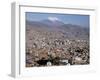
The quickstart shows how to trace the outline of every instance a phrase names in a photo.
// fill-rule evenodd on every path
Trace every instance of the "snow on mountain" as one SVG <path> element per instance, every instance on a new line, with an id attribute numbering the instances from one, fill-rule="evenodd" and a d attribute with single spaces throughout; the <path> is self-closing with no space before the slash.
<path id="1" fill-rule="evenodd" d="M 61 21 L 59 18 L 55 17 L 48 17 L 48 21 L 49 20 L 53 22 L 57 21 Z"/>

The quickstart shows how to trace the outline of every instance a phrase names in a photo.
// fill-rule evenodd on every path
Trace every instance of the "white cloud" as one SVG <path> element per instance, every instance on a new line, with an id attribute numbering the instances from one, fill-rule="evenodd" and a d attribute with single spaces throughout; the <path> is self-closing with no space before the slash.
<path id="1" fill-rule="evenodd" d="M 51 21 L 59 21 L 61 20 L 56 17 L 49 17 L 47 18 Z"/>

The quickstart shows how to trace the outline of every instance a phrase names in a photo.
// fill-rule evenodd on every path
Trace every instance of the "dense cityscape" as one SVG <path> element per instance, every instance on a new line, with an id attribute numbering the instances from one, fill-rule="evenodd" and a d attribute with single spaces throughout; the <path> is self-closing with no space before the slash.
<path id="1" fill-rule="evenodd" d="M 45 25 L 40 23 L 32 22 L 26 22 L 26 67 L 32 67 L 47 66 L 51 66 L 68 65 L 85 65 L 90 63 L 89 48 L 89 31 L 78 26 L 69 24 L 65 24 L 60 27 L 56 26 L 56 28 L 48 28 L 47 25 Z M 64 28 L 61 27 L 63 26 Z"/>

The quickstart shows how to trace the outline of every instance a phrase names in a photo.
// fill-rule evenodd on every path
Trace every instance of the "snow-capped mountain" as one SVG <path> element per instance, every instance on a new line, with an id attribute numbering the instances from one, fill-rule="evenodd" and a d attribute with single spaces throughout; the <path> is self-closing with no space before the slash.
<path id="1" fill-rule="evenodd" d="M 58 27 L 64 25 L 64 23 L 58 20 L 54 20 L 46 19 L 44 20 L 41 21 L 41 22 L 51 27 Z"/>

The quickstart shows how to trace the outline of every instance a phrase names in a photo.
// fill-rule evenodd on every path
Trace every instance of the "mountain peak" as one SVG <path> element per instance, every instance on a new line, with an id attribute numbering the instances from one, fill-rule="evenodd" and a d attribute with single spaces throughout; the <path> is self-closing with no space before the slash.
<path id="1" fill-rule="evenodd" d="M 43 23 L 51 27 L 56 27 L 64 25 L 64 24 L 59 18 L 55 17 L 48 17 L 47 19 L 40 21 Z"/>
<path id="2" fill-rule="evenodd" d="M 55 17 L 48 17 L 48 20 L 52 22 L 61 21 L 59 18 Z"/>

